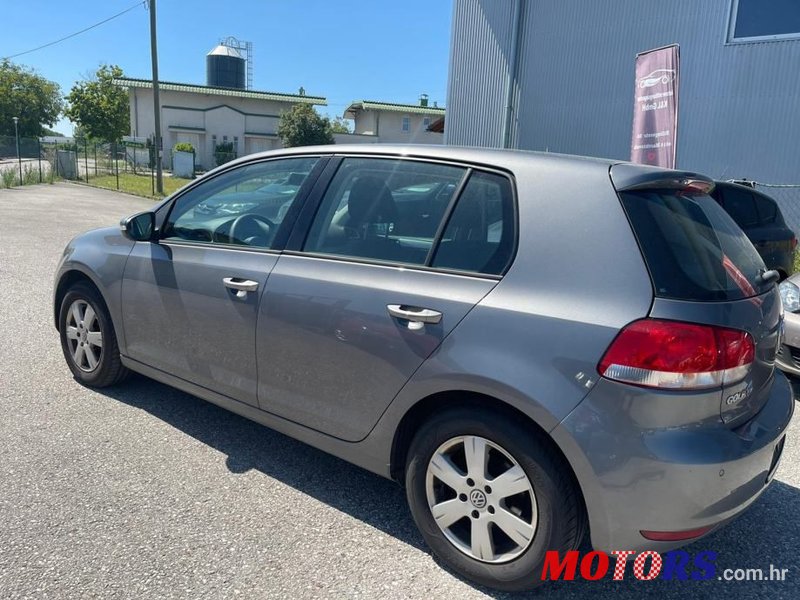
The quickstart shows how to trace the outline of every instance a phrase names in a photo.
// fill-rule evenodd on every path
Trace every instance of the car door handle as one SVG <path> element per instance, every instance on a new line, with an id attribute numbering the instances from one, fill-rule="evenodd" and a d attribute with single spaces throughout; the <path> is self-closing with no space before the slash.
<path id="1" fill-rule="evenodd" d="M 440 322 L 442 318 L 442 313 L 431 309 L 402 305 L 389 304 L 386 311 L 393 317 L 410 321 L 410 322 L 436 324 Z"/>
<path id="2" fill-rule="evenodd" d="M 257 290 L 259 286 L 258 282 L 250 280 L 245 280 L 240 278 L 226 277 L 222 279 L 224 284 L 227 288 L 243 293 L 242 294 L 238 294 L 240 297 L 249 292 L 253 292 Z"/>

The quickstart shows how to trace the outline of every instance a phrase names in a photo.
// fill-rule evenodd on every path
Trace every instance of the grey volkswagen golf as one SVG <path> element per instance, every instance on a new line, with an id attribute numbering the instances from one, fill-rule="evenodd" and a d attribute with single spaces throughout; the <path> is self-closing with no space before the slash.
<path id="1" fill-rule="evenodd" d="M 121 226 L 81 234 L 66 246 L 55 281 L 54 314 L 67 364 L 78 381 L 95 388 L 119 384 L 131 370 L 190 393 L 404 484 L 412 516 L 433 552 L 454 571 L 475 582 L 508 591 L 529 588 L 540 582 L 546 551 L 577 549 L 586 534 L 596 550 L 667 550 L 707 535 L 749 507 L 768 486 L 778 465 L 794 403 L 787 380 L 773 367 L 783 319 L 776 282 L 747 238 L 709 194 L 714 182 L 696 174 L 599 160 L 543 154 L 438 147 L 338 146 L 304 148 L 249 156 L 214 170 L 147 212 L 125 219 Z"/>

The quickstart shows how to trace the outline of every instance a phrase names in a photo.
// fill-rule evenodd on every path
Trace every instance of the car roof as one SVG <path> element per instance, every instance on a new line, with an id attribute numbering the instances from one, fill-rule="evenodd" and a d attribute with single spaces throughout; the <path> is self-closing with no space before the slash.
<path id="1" fill-rule="evenodd" d="M 578 162 L 585 164 L 594 164 L 606 169 L 621 161 L 615 160 L 522 150 L 509 150 L 441 145 L 405 144 L 333 144 L 335 145 L 306 146 L 273 150 L 245 156 L 225 165 L 229 166 L 270 157 L 307 155 L 311 154 L 358 155 L 381 156 L 385 155 L 448 160 L 512 170 L 523 167 L 531 167 L 533 162 L 543 164 Z"/>

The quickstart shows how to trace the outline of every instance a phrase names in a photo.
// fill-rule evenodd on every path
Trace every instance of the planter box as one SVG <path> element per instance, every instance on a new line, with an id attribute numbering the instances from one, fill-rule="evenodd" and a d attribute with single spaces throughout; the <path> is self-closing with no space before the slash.
<path id="1" fill-rule="evenodd" d="M 173 176 L 184 178 L 194 178 L 194 161 L 195 157 L 194 153 L 177 151 L 173 152 L 172 163 L 172 168 Z"/>

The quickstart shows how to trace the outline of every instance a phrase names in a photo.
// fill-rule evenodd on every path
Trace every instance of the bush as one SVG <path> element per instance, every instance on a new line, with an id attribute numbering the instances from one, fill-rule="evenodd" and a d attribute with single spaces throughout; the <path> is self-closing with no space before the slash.
<path id="1" fill-rule="evenodd" d="M 17 184 L 18 177 L 16 169 L 7 169 L 2 171 L 2 183 L 4 188 L 10 188 Z"/>
<path id="2" fill-rule="evenodd" d="M 23 179 L 23 185 L 30 185 L 39 183 L 39 173 L 38 166 L 36 167 L 29 164 L 24 166 Z"/>
<path id="3" fill-rule="evenodd" d="M 176 152 L 185 152 L 194 153 L 195 150 L 192 144 L 187 142 L 180 142 L 175 145 L 173 149 Z"/>
<path id="4" fill-rule="evenodd" d="M 236 158 L 234 150 L 234 146 L 232 142 L 224 142 L 216 145 L 214 154 L 216 165 L 219 166 Z"/>

